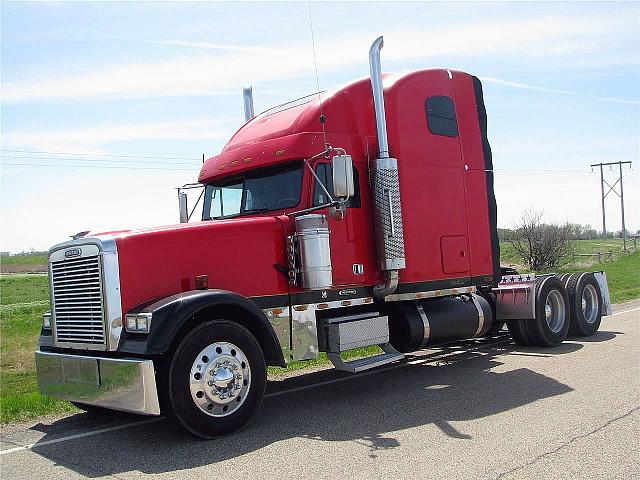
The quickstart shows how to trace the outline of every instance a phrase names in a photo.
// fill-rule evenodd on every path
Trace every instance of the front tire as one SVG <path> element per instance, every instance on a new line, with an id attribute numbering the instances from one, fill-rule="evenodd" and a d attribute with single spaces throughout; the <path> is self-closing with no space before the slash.
<path id="1" fill-rule="evenodd" d="M 210 321 L 194 329 L 182 342 L 176 350 L 169 369 L 169 398 L 174 415 L 181 425 L 195 435 L 206 439 L 236 431 L 246 426 L 252 419 L 262 403 L 266 386 L 266 364 L 262 350 L 256 339 L 245 327 L 227 320 L 220 319 Z"/>

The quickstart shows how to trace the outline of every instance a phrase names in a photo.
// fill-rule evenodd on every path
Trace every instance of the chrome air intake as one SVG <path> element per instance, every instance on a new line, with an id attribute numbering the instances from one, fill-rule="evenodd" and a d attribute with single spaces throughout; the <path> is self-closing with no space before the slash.
<path id="1" fill-rule="evenodd" d="M 371 175 L 372 183 L 376 243 L 379 268 L 385 271 L 386 283 L 375 287 L 374 294 L 377 298 L 383 298 L 395 291 L 398 281 L 398 270 L 405 268 L 405 258 L 401 201 L 397 159 L 389 157 L 389 150 L 387 134 L 380 57 L 380 51 L 383 45 L 383 37 L 379 37 L 372 44 L 369 51 L 370 69 L 378 142 L 378 156 L 373 163 Z"/>

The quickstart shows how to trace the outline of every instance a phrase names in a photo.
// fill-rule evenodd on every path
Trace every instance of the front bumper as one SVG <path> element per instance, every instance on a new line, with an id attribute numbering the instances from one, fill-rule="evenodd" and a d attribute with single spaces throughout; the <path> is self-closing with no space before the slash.
<path id="1" fill-rule="evenodd" d="M 40 393 L 44 395 L 75 402 L 117 410 L 148 415 L 159 415 L 160 411 L 153 364 L 153 360 L 127 359 L 120 359 L 53 353 L 36 351 L 36 366 Z"/>

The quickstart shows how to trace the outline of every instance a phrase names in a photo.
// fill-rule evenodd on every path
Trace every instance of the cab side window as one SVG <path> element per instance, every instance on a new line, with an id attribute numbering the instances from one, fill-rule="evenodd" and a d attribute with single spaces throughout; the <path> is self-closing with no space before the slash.
<path id="1" fill-rule="evenodd" d="M 316 166 L 315 173 L 332 196 L 333 194 L 332 165 L 327 163 L 321 163 Z M 354 165 L 353 169 L 354 187 L 354 194 L 346 203 L 347 208 L 360 208 L 361 204 L 360 199 L 359 178 L 357 169 Z M 316 180 L 314 183 L 313 206 L 317 206 L 325 204 L 329 201 L 325 192 Z"/>
<path id="2" fill-rule="evenodd" d="M 425 106 L 427 119 L 427 124 L 429 131 L 433 134 L 451 137 L 458 137 L 458 127 L 454 104 L 452 99 L 447 96 L 438 95 L 427 98 Z"/>

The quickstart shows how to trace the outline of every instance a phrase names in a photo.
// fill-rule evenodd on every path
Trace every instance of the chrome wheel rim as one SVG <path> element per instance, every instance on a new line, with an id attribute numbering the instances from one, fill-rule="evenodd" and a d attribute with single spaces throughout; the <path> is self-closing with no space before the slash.
<path id="1" fill-rule="evenodd" d="M 194 360 L 190 373 L 190 388 L 192 399 L 201 411 L 208 415 L 215 417 L 223 417 L 231 414 L 239 408 L 245 401 L 251 385 L 251 372 L 248 359 L 242 350 L 232 343 L 222 342 L 216 342 L 204 348 Z"/>
<path id="2" fill-rule="evenodd" d="M 552 332 L 557 333 L 561 331 L 564 325 L 566 316 L 565 311 L 565 303 L 561 293 L 557 290 L 551 290 L 548 294 L 545 303 L 545 318 L 548 325 Z"/>
<path id="3" fill-rule="evenodd" d="M 581 304 L 583 315 L 587 323 L 592 324 L 597 320 L 599 303 L 597 293 L 593 285 L 589 284 L 584 288 L 582 295 Z"/>

